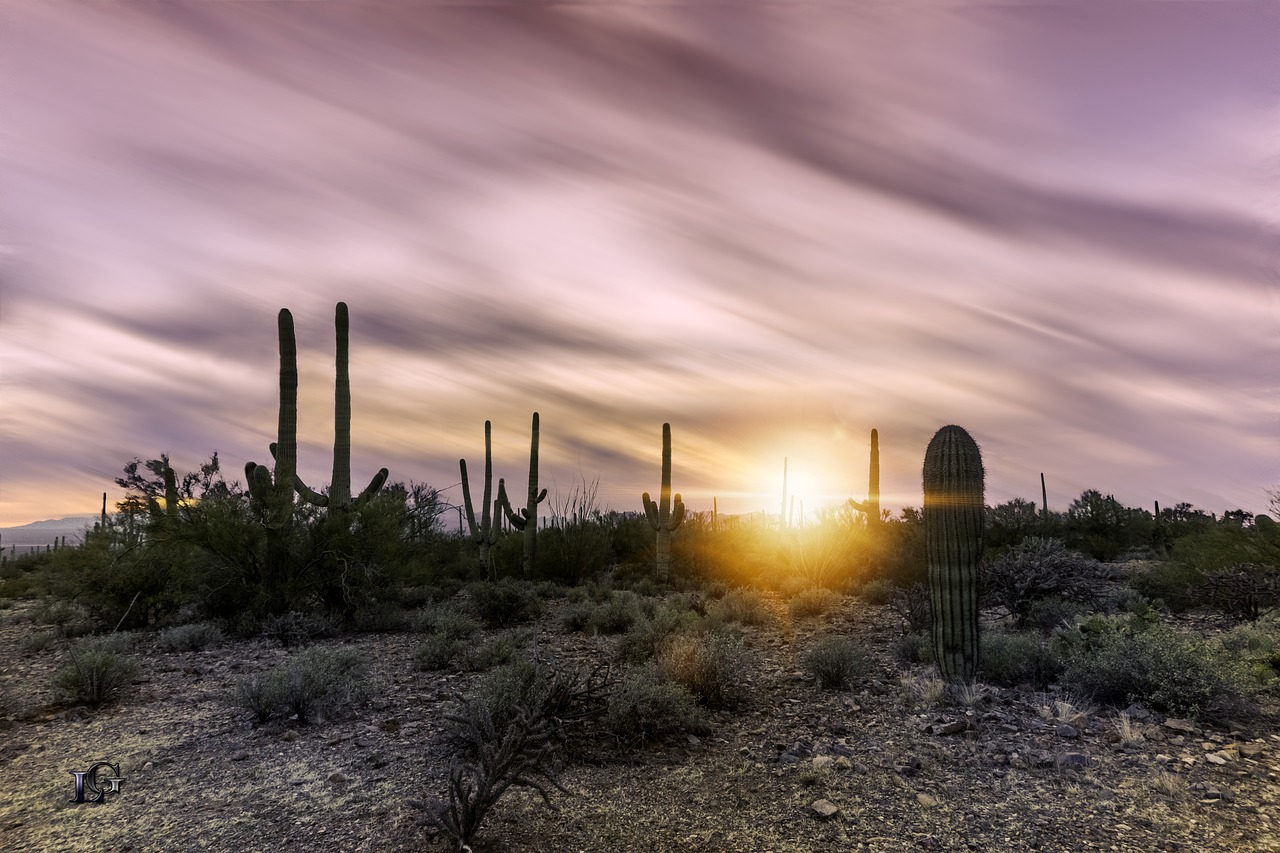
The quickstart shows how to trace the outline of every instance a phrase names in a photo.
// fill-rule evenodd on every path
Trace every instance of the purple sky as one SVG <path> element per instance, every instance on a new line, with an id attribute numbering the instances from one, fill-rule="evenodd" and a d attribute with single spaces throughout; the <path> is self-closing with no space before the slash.
<path id="1" fill-rule="evenodd" d="M 674 428 L 674 485 L 692 509 L 777 510 L 787 456 L 792 492 L 810 508 L 866 493 L 869 430 L 879 428 L 886 505 L 918 505 L 923 449 L 938 426 L 960 423 L 983 445 L 989 502 L 1038 497 L 1042 471 L 1055 509 L 1092 487 L 1135 507 L 1189 501 L 1209 511 L 1267 509 L 1267 489 L 1280 486 L 1277 258 L 1280 241 L 1280 6 L 1273 2 L 1052 4 L 880 3 L 321 3 L 5 3 L 0 17 L 0 526 L 94 511 L 127 460 L 167 452 L 186 471 L 218 451 L 230 478 L 266 456 L 277 418 L 276 310 L 291 308 L 299 334 L 301 474 L 314 486 L 327 480 L 332 436 L 333 303 L 350 303 L 355 482 L 386 464 L 395 480 L 427 482 L 459 500 L 457 458 L 482 466 L 484 419 L 493 420 L 496 472 L 523 493 L 531 412 L 541 412 L 543 481 L 554 493 L 598 477 L 602 504 L 629 511 L 658 486 L 661 423 Z"/>

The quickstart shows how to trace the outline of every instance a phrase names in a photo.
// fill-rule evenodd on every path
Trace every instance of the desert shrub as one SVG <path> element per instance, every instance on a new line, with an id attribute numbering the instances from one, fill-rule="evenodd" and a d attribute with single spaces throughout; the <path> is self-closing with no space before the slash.
<path id="1" fill-rule="evenodd" d="M 98 707 L 119 696 L 138 674 L 139 666 L 136 660 L 121 653 L 121 643 L 107 636 L 85 638 L 72 646 L 68 653 L 67 662 L 55 673 L 53 681 L 55 691 L 62 700 Z"/>
<path id="2" fill-rule="evenodd" d="M 586 631 L 591 622 L 595 606 L 583 601 L 568 604 L 561 613 L 560 622 L 561 628 L 568 633 L 580 633 Z"/>
<path id="3" fill-rule="evenodd" d="M 1182 633 L 1160 624 L 1144 626 L 1130 618 L 1092 618 L 1085 638 L 1078 640 L 1068 631 L 1060 631 L 1055 638 L 1055 649 L 1065 657 L 1064 683 L 1092 695 L 1098 701 L 1122 706 L 1137 701 L 1166 712 L 1183 716 L 1237 712 L 1247 706 L 1245 669 L 1199 636 Z"/>
<path id="4" fill-rule="evenodd" d="M 929 590 L 924 583 L 914 583 L 908 586 L 895 588 L 891 602 L 894 609 L 902 618 L 908 633 L 919 633 L 930 629 L 932 624 L 932 615 Z"/>
<path id="5" fill-rule="evenodd" d="M 1167 561 L 1152 564 L 1129 578 L 1128 585 L 1145 597 L 1153 601 L 1159 600 L 1173 612 L 1181 612 L 1202 604 L 1196 591 L 1204 581 L 1205 574 L 1193 565 L 1180 562 Z"/>
<path id="6" fill-rule="evenodd" d="M 463 643 L 458 639 L 445 634 L 430 634 L 423 639 L 416 648 L 413 655 L 415 665 L 419 670 L 434 671 L 442 670 L 450 666 L 459 655 L 463 647 Z"/>
<path id="7" fill-rule="evenodd" d="M 542 611 L 542 602 L 528 584 L 505 580 L 498 582 L 477 582 L 468 587 L 472 606 L 478 618 L 489 628 L 506 627 L 534 620 L 540 616 Z"/>
<path id="8" fill-rule="evenodd" d="M 1280 567 L 1243 562 L 1208 571 L 1198 589 L 1201 597 L 1209 606 L 1240 619 L 1253 621 L 1275 609 L 1280 603 Z"/>
<path id="9" fill-rule="evenodd" d="M 220 644 L 224 639 L 221 629 L 209 623 L 193 623 L 166 629 L 158 635 L 157 640 L 160 650 L 173 653 L 177 652 L 198 651 Z"/>
<path id="10" fill-rule="evenodd" d="M 343 622 L 349 630 L 359 633 L 398 633 L 406 630 L 411 624 L 410 616 L 397 602 L 372 600 L 363 602 L 353 608 Z"/>
<path id="11" fill-rule="evenodd" d="M 1002 556 L 983 564 L 981 575 L 984 595 L 990 603 L 1005 607 L 1021 628 L 1027 626 L 1038 603 L 1053 598 L 1061 602 L 1078 602 L 1084 604 L 1095 604 L 1102 590 L 1102 572 L 1096 560 L 1066 549 L 1060 540 L 1031 537 L 1014 546 Z"/>
<path id="12" fill-rule="evenodd" d="M 540 581 L 534 585 L 533 591 L 540 599 L 547 600 L 556 600 L 565 598 L 567 593 L 566 587 L 559 583 L 554 581 Z"/>
<path id="13" fill-rule="evenodd" d="M 840 602 L 840 596 L 831 590 L 823 587 L 810 587 L 797 594 L 789 603 L 789 610 L 792 618 L 814 618 L 824 616 L 838 606 Z"/>
<path id="14" fill-rule="evenodd" d="M 891 603 L 896 589 L 895 585 L 883 579 L 876 579 L 868 582 L 859 589 L 857 594 L 864 603 L 875 605 L 885 605 Z"/>
<path id="15" fill-rule="evenodd" d="M 618 738 L 631 741 L 645 741 L 688 732 L 699 733 L 709 730 L 707 717 L 694 696 L 685 688 L 665 678 L 656 664 L 649 663 L 631 670 L 610 694 L 604 720 L 605 727 Z"/>
<path id="16" fill-rule="evenodd" d="M 340 632 L 338 626 L 331 618 L 324 614 L 292 611 L 286 613 L 271 615 L 263 618 L 260 624 L 261 634 L 276 641 L 284 648 L 294 648 L 321 640 L 337 637 Z"/>
<path id="17" fill-rule="evenodd" d="M 804 667 L 817 681 L 822 690 L 850 690 L 873 671 L 873 663 L 867 652 L 847 636 L 830 635 L 820 639 L 805 652 L 803 659 Z"/>
<path id="18" fill-rule="evenodd" d="M 424 610 L 420 615 L 416 627 L 420 633 L 439 636 L 452 640 L 460 640 L 472 637 L 480 630 L 481 626 L 474 618 L 451 608 L 438 605 Z"/>
<path id="19" fill-rule="evenodd" d="M 662 646 L 656 659 L 664 675 L 673 682 L 685 688 L 707 707 L 720 708 L 732 707 L 740 703 L 744 697 L 744 677 L 748 664 L 747 653 L 740 639 L 725 633 L 714 632 L 701 634 L 673 634 Z"/>
<path id="20" fill-rule="evenodd" d="M 466 671 L 483 672 L 513 661 L 529 639 L 528 634 L 522 632 L 510 631 L 482 643 L 464 646 L 460 650 L 459 663 Z"/>
<path id="21" fill-rule="evenodd" d="M 934 652 L 930 635 L 922 632 L 904 633 L 895 639 L 893 649 L 895 659 L 903 663 L 914 664 L 926 664 L 934 662 Z"/>
<path id="22" fill-rule="evenodd" d="M 1030 603 L 1024 616 L 1019 620 L 1015 619 L 1015 624 L 1047 634 L 1057 627 L 1070 623 L 1082 614 L 1092 612 L 1093 608 L 1089 605 L 1079 602 L 1075 602 L 1053 595 Z"/>
<path id="23" fill-rule="evenodd" d="M 773 614 L 764 596 L 757 590 L 746 588 L 737 588 L 728 592 L 708 608 L 708 614 L 726 622 L 735 622 L 745 625 L 767 625 L 773 620 Z"/>
<path id="24" fill-rule="evenodd" d="M 664 604 L 656 609 L 652 616 L 639 618 L 618 641 L 615 651 L 618 660 L 631 663 L 642 663 L 657 656 L 664 644 L 676 636 L 696 629 L 701 620 L 695 612 L 683 608 L 677 604 Z"/>
<path id="25" fill-rule="evenodd" d="M 608 635 L 615 635 L 625 632 L 642 616 L 638 596 L 631 591 L 615 591 L 608 600 L 596 606 L 590 616 L 589 626 L 597 633 Z"/>
<path id="26" fill-rule="evenodd" d="M 1011 688 L 1026 683 L 1042 690 L 1057 679 L 1063 671 L 1062 661 L 1036 633 L 1018 632 L 1014 633 L 986 632 L 981 635 L 980 666 L 983 679 L 990 683 Z"/>
<path id="27" fill-rule="evenodd" d="M 369 683 L 366 659 L 358 649 L 346 647 L 311 647 L 295 654 L 289 661 L 267 672 L 238 679 L 230 702 L 252 712 L 259 723 L 289 713 L 295 715 L 299 724 L 308 724 L 321 715 L 364 701 L 368 697 Z"/>
<path id="28" fill-rule="evenodd" d="M 1273 622 L 1260 621 L 1254 623 L 1239 625 L 1220 637 L 1219 644 L 1223 650 L 1242 665 L 1253 683 L 1262 688 L 1273 686 L 1280 677 L 1280 626 Z"/>
<path id="29" fill-rule="evenodd" d="M 56 629 L 48 629 L 24 633 L 18 644 L 20 650 L 27 653 L 34 653 L 43 651 L 54 645 L 62 636 L 60 631 Z"/>

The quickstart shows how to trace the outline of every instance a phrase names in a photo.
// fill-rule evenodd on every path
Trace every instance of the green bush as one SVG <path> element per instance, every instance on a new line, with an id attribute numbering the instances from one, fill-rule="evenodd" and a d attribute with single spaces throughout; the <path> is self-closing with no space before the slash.
<path id="1" fill-rule="evenodd" d="M 826 690 L 850 690 L 868 676 L 874 669 L 873 661 L 865 651 L 850 638 L 838 635 L 830 635 L 820 639 L 805 652 L 803 659 L 804 668 L 818 680 L 819 688 Z"/>
<path id="2" fill-rule="evenodd" d="M 931 636 L 927 633 L 919 632 L 911 632 L 899 636 L 895 639 L 893 648 L 895 659 L 903 663 L 914 664 L 926 664 L 934 662 L 934 653 Z"/>
<path id="3" fill-rule="evenodd" d="M 744 697 L 745 673 L 748 663 L 746 651 L 740 639 L 725 633 L 715 632 L 700 634 L 673 634 L 663 645 L 656 659 L 665 677 L 685 688 L 703 704 L 712 708 L 724 708 L 739 705 Z"/>
<path id="4" fill-rule="evenodd" d="M 61 700 L 98 707 L 118 697 L 137 675 L 140 669 L 137 661 L 119 652 L 123 644 L 109 636 L 86 638 L 73 645 L 68 653 L 68 660 L 54 675 L 54 689 Z"/>
<path id="5" fill-rule="evenodd" d="M 1074 602 L 1087 606 L 1095 605 L 1102 592 L 1103 572 L 1096 560 L 1066 549 L 1060 540 L 1029 537 L 1011 548 L 1001 557 L 982 564 L 982 587 L 988 603 L 1005 607 L 1020 627 L 1029 626 L 1033 621 L 1048 622 L 1050 628 L 1057 623 L 1059 613 L 1069 616 L 1064 602 Z M 1051 599 L 1055 602 L 1046 609 L 1045 601 Z"/>
<path id="6" fill-rule="evenodd" d="M 631 591 L 615 591 L 608 600 L 596 606 L 590 616 L 589 627 L 598 633 L 608 635 L 620 634 L 628 630 L 642 616 L 639 597 Z"/>
<path id="7" fill-rule="evenodd" d="M 54 645 L 62 637 L 61 632 L 56 629 L 47 629 L 38 631 L 24 633 L 18 644 L 20 650 L 26 653 L 35 653 L 44 651 Z"/>
<path id="8" fill-rule="evenodd" d="M 1182 633 L 1162 625 L 1153 625 L 1142 630 L 1132 630 L 1128 621 L 1110 619 L 1105 630 L 1092 630 L 1084 642 L 1059 642 L 1056 647 L 1065 653 L 1064 683 L 1093 695 L 1097 701 L 1123 706 L 1138 701 L 1158 710 L 1181 716 L 1215 715 L 1236 713 L 1248 708 L 1246 669 L 1199 636 Z"/>
<path id="9" fill-rule="evenodd" d="M 584 601 L 579 601 L 567 605 L 562 612 L 560 619 L 560 626 L 568 633 L 580 633 L 586 631 L 591 622 L 594 606 Z"/>
<path id="10" fill-rule="evenodd" d="M 1018 633 L 986 632 L 981 635 L 980 668 L 982 678 L 989 683 L 1009 687 L 1029 684 L 1042 690 L 1058 679 L 1064 670 L 1062 661 L 1041 638 L 1037 633 Z"/>
<path id="11" fill-rule="evenodd" d="M 676 604 L 664 604 L 657 608 L 651 617 L 638 619 L 618 641 L 615 651 L 618 660 L 638 664 L 655 658 L 665 644 L 678 635 L 696 630 L 702 619 L 694 612 L 683 608 Z"/>
<path id="12" fill-rule="evenodd" d="M 481 672 L 512 662 L 528 641 L 527 633 L 511 631 L 483 643 L 464 646 L 460 651 L 459 658 L 460 665 L 468 671 Z"/>
<path id="13" fill-rule="evenodd" d="M 618 738 L 631 741 L 646 741 L 688 732 L 703 733 L 709 729 L 707 717 L 694 696 L 685 688 L 666 679 L 656 665 L 651 663 L 631 670 L 610 694 L 604 720 L 605 727 Z"/>
<path id="14" fill-rule="evenodd" d="M 1182 612 L 1203 603 L 1197 594 L 1197 590 L 1205 580 L 1204 573 L 1192 565 L 1175 562 L 1163 562 L 1153 564 L 1130 577 L 1128 582 L 1131 587 L 1143 596 L 1153 601 L 1160 600 L 1173 612 Z"/>
<path id="15" fill-rule="evenodd" d="M 895 585 L 888 581 L 881 579 L 876 579 L 868 582 L 859 589 L 857 594 L 864 603 L 874 605 L 886 605 L 891 603 L 896 589 Z"/>
<path id="16" fill-rule="evenodd" d="M 534 620 L 542 614 L 542 603 L 529 585 L 504 579 L 500 582 L 477 582 L 468 587 L 472 606 L 478 618 L 487 626 L 492 628 L 507 627 Z"/>
<path id="17" fill-rule="evenodd" d="M 840 596 L 831 590 L 823 587 L 811 587 L 802 591 L 792 598 L 788 605 L 791 616 L 798 619 L 823 617 L 839 606 L 841 600 Z"/>
<path id="18" fill-rule="evenodd" d="M 173 653 L 179 652 L 198 651 L 221 644 L 223 640 L 222 631 L 217 626 L 207 623 L 195 623 L 166 629 L 158 635 L 157 641 L 161 651 Z"/>
<path id="19" fill-rule="evenodd" d="M 444 634 L 430 634 L 424 638 L 415 650 L 413 657 L 416 667 L 421 670 L 436 671 L 448 668 L 459 655 L 464 646 L 461 640 Z"/>
<path id="20" fill-rule="evenodd" d="M 338 624 L 325 614 L 291 611 L 286 613 L 267 616 L 260 622 L 260 630 L 263 635 L 278 642 L 284 648 L 292 648 L 302 646 L 323 639 L 331 639 L 340 635 Z"/>
<path id="21" fill-rule="evenodd" d="M 463 640 L 472 637 L 482 628 L 476 620 L 447 606 L 437 605 L 423 611 L 420 615 L 416 628 L 421 633 L 441 637 L 451 640 Z"/>
<path id="22" fill-rule="evenodd" d="M 306 725 L 321 715 L 364 701 L 368 697 L 369 683 L 367 663 L 360 650 L 348 647 L 312 647 L 298 653 L 285 663 L 265 673 L 238 679 L 230 702 L 251 712 L 260 723 L 287 714 L 295 715 L 299 724 Z"/>
<path id="23" fill-rule="evenodd" d="M 735 622 L 745 625 L 763 626 L 773 621 L 773 613 L 763 595 L 757 590 L 746 588 L 737 588 L 730 591 L 708 608 L 708 614 L 725 622 Z"/>

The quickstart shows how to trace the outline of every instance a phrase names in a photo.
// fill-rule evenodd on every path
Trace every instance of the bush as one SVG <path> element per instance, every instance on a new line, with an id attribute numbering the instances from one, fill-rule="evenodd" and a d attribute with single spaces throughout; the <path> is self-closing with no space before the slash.
<path id="1" fill-rule="evenodd" d="M 820 688 L 826 690 L 850 690 L 873 670 L 873 662 L 864 650 L 848 637 L 834 635 L 823 637 L 807 650 L 803 659 L 804 668 L 817 679 Z"/>
<path id="2" fill-rule="evenodd" d="M 738 638 L 723 633 L 698 634 L 675 634 L 664 643 L 657 657 L 658 663 L 664 675 L 673 682 L 685 688 L 703 704 L 712 708 L 726 708 L 739 704 L 743 697 L 744 674 L 747 666 L 746 650 Z"/>
<path id="3" fill-rule="evenodd" d="M 900 635 L 894 642 L 894 656 L 899 662 L 914 664 L 926 664 L 935 662 L 931 636 L 927 633 L 915 632 Z"/>
<path id="4" fill-rule="evenodd" d="M 613 593 L 608 600 L 596 606 L 590 616 L 589 626 L 600 634 L 615 635 L 626 631 L 642 616 L 638 596 L 631 591 L 619 591 Z"/>
<path id="5" fill-rule="evenodd" d="M 97 707 L 114 699 L 132 682 L 139 672 L 139 665 L 135 660 L 120 653 L 122 643 L 107 636 L 86 638 L 72 646 L 68 653 L 69 659 L 54 675 L 54 689 L 61 699 Z"/>
<path id="6" fill-rule="evenodd" d="M 259 722 L 265 722 L 275 716 L 292 713 L 303 726 L 321 714 L 330 713 L 342 707 L 362 702 L 367 698 L 369 686 L 366 661 L 358 649 L 341 647 L 333 648 L 313 647 L 296 654 L 290 661 L 266 673 L 238 679 L 231 702 L 252 712 Z"/>
<path id="7" fill-rule="evenodd" d="M 1201 596 L 1211 607 L 1240 619 L 1255 621 L 1280 605 L 1280 571 L 1277 567 L 1252 563 L 1237 563 L 1208 572 L 1199 589 Z"/>
<path id="8" fill-rule="evenodd" d="M 1063 642 L 1065 631 L 1058 636 L 1057 648 L 1065 652 L 1066 667 L 1062 682 L 1092 694 L 1097 701 L 1123 706 L 1136 701 L 1171 714 L 1190 717 L 1239 712 L 1247 708 L 1245 667 L 1227 659 L 1226 655 L 1198 636 L 1181 633 L 1165 626 L 1155 625 L 1138 631 L 1130 620 L 1113 619 L 1100 622 L 1095 616 L 1094 625 L 1083 642 Z"/>
<path id="9" fill-rule="evenodd" d="M 896 587 L 892 599 L 893 607 L 903 619 L 908 633 L 917 633 L 930 630 L 932 625 L 932 615 L 929 589 L 925 584 L 917 582 L 905 587 Z"/>
<path id="10" fill-rule="evenodd" d="M 337 624 L 333 620 L 322 614 L 292 611 L 286 613 L 268 616 L 262 620 L 260 628 L 263 635 L 278 642 L 284 648 L 292 648 L 302 646 L 323 639 L 334 638 L 340 634 Z"/>
<path id="11" fill-rule="evenodd" d="M 1004 555 L 983 565 L 981 574 L 984 595 L 990 603 L 1005 607 L 1021 628 L 1030 624 L 1038 605 L 1047 599 L 1095 605 L 1101 593 L 1102 572 L 1099 564 L 1093 559 L 1066 549 L 1059 540 L 1031 537 L 1014 546 Z M 1062 609 L 1060 605 L 1048 615 L 1052 619 Z"/>
<path id="12" fill-rule="evenodd" d="M 217 626 L 206 623 L 195 623 L 166 629 L 158 635 L 158 644 L 161 651 L 173 653 L 179 652 L 198 651 L 220 644 L 223 640 L 223 633 Z"/>
<path id="13" fill-rule="evenodd" d="M 701 620 L 695 612 L 682 608 L 678 602 L 659 606 L 651 617 L 638 619 L 619 640 L 615 652 L 618 660 L 639 664 L 655 658 L 666 643 L 676 636 L 695 630 Z"/>
<path id="14" fill-rule="evenodd" d="M 585 631 L 589 625 L 595 608 L 590 604 L 584 601 L 567 604 L 561 615 L 560 622 L 562 629 L 568 633 L 580 633 Z"/>
<path id="15" fill-rule="evenodd" d="M 474 636 L 481 628 L 480 624 L 472 618 L 451 608 L 438 605 L 423 611 L 418 620 L 417 630 L 422 633 L 451 640 L 463 640 Z"/>
<path id="16" fill-rule="evenodd" d="M 745 625 L 765 625 L 773 621 L 773 614 L 767 602 L 761 593 L 754 589 L 738 588 L 730 591 L 708 608 L 709 615 L 727 622 L 735 622 Z"/>
<path id="17" fill-rule="evenodd" d="M 479 645 L 463 646 L 460 651 L 461 666 L 468 671 L 481 672 L 512 662 L 528 640 L 528 635 L 524 633 L 509 632 Z"/>
<path id="18" fill-rule="evenodd" d="M 886 605 L 892 602 L 897 587 L 888 581 L 881 579 L 877 579 L 868 582 L 858 591 L 858 595 L 864 603 L 874 605 Z"/>
<path id="19" fill-rule="evenodd" d="M 28 653 L 34 653 L 46 650 L 57 642 L 61 638 L 61 634 L 56 628 L 24 633 L 18 644 L 21 651 Z"/>
<path id="20" fill-rule="evenodd" d="M 1202 603 L 1196 591 L 1204 581 L 1206 575 L 1193 565 L 1177 562 L 1154 563 L 1142 571 L 1130 577 L 1128 584 L 1139 593 L 1152 601 L 1160 600 L 1173 612 L 1182 612 Z"/>
<path id="21" fill-rule="evenodd" d="M 463 643 L 459 640 L 444 634 L 433 634 L 427 636 L 417 647 L 413 656 L 415 664 L 419 670 L 435 671 L 442 670 L 448 667 L 458 656 L 463 647 Z"/>
<path id="22" fill-rule="evenodd" d="M 505 627 L 534 620 L 540 616 L 542 611 L 542 602 L 528 584 L 504 580 L 500 582 L 476 582 L 468 588 L 472 605 L 478 618 L 487 626 L 492 628 Z"/>
<path id="23" fill-rule="evenodd" d="M 647 664 L 630 671 L 609 696 L 604 722 L 607 729 L 617 737 L 632 741 L 645 741 L 688 732 L 703 733 L 709 728 L 706 716 L 693 695 L 685 688 L 666 679 L 655 664 Z"/>
<path id="24" fill-rule="evenodd" d="M 1063 670 L 1062 661 L 1036 633 L 1002 633 L 984 632 L 980 639 L 980 668 L 983 679 L 989 683 L 1009 687 L 1030 684 L 1039 689 L 1044 689 L 1059 678 Z"/>
<path id="25" fill-rule="evenodd" d="M 841 600 L 840 596 L 831 590 L 823 587 L 810 587 L 797 594 L 789 603 L 789 610 L 793 618 L 812 618 L 824 616 L 838 606 Z"/>

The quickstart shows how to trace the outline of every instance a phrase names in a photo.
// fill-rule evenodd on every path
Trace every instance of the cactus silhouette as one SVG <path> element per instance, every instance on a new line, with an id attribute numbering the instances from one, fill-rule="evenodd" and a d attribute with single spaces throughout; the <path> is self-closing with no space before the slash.
<path id="1" fill-rule="evenodd" d="M 941 675 L 948 683 L 973 681 L 979 662 L 979 581 L 978 568 L 982 545 L 984 498 L 984 474 L 979 446 L 964 429 L 950 424 L 939 430 L 928 445 L 923 468 L 924 516 L 928 570 L 933 620 L 933 646 Z"/>
<path id="2" fill-rule="evenodd" d="M 849 501 L 853 508 L 865 514 L 868 525 L 874 525 L 880 523 L 881 519 L 880 500 L 880 463 L 878 437 L 877 429 L 871 429 L 868 492 L 868 498 L 864 501 Z"/>
<path id="3" fill-rule="evenodd" d="M 650 526 L 656 533 L 656 576 L 659 583 L 668 580 L 670 572 L 670 547 L 671 535 L 682 523 L 685 513 L 685 507 L 679 494 L 674 494 L 674 507 L 671 492 L 671 432 L 669 423 L 664 423 L 662 433 L 662 468 L 659 502 L 652 501 L 648 492 L 642 494 L 644 510 Z"/>
<path id="4" fill-rule="evenodd" d="M 499 485 L 498 503 L 511 525 L 523 533 L 522 575 L 527 579 L 531 576 L 536 558 L 537 534 L 537 504 L 546 499 L 547 489 L 538 490 L 538 458 L 540 427 L 539 413 L 535 412 L 532 417 L 532 430 L 527 505 L 518 512 L 514 511 L 506 493 L 504 480 L 500 478 Z"/>
<path id="5" fill-rule="evenodd" d="M 485 433 L 485 460 L 483 494 L 480 521 L 478 525 L 471 496 L 467 468 L 465 459 L 459 460 L 466 517 L 472 540 L 478 545 L 480 568 L 491 581 L 494 575 L 491 548 L 497 541 L 499 534 L 498 504 L 492 499 L 492 477 L 491 422 L 486 420 L 484 425 Z"/>
<path id="6" fill-rule="evenodd" d="M 270 444 L 270 452 L 274 462 L 274 470 L 254 462 L 247 462 L 245 468 L 247 485 L 252 499 L 258 502 L 264 513 L 264 519 L 268 527 L 278 527 L 288 522 L 292 516 L 297 454 L 297 389 L 298 381 L 295 334 L 292 315 L 286 308 L 278 313 L 278 330 L 280 363 L 279 378 L 279 405 L 276 441 Z"/>

